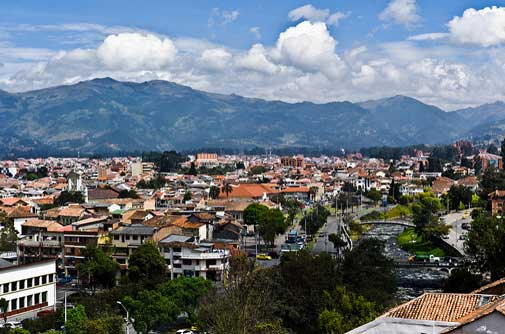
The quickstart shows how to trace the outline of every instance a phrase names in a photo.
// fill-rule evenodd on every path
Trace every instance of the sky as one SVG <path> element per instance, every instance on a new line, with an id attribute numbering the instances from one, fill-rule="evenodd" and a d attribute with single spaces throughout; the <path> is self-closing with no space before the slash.
<path id="1" fill-rule="evenodd" d="M 363 0 L 302 1 L 242 0 L 227 1 L 111 0 L 19 0 L 0 2 L 0 89 L 14 93 L 103 77 L 126 81 L 168 80 L 205 91 L 292 102 L 309 101 L 319 103 L 348 100 L 354 102 L 405 94 L 449 111 L 505 99 L 505 1 L 437 0 Z"/>

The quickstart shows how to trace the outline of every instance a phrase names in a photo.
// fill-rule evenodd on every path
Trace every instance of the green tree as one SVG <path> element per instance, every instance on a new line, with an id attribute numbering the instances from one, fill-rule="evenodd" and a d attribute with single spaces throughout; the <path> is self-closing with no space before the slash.
<path id="1" fill-rule="evenodd" d="M 502 255 L 505 254 L 505 224 L 502 219 L 482 213 L 473 219 L 472 228 L 469 232 L 465 244 L 465 251 L 471 258 L 475 269 L 482 273 L 490 273 L 493 281 L 505 276 L 505 262 Z"/>
<path id="2" fill-rule="evenodd" d="M 502 138 L 501 145 L 501 151 L 502 161 L 505 161 L 505 137 L 503 140 Z"/>
<path id="3" fill-rule="evenodd" d="M 196 176 L 198 172 L 197 171 L 196 166 L 194 162 L 191 162 L 190 167 L 188 174 L 191 175 Z"/>
<path id="4" fill-rule="evenodd" d="M 441 236 L 446 235 L 449 231 L 450 227 L 441 221 L 436 213 L 442 209 L 442 205 L 439 199 L 431 192 L 427 192 L 417 195 L 417 201 L 412 205 L 413 221 L 416 233 L 423 236 L 426 240 L 433 236 Z"/>
<path id="5" fill-rule="evenodd" d="M 0 210 L 0 226 L 2 226 L 2 230 L 0 232 L 0 251 L 5 252 L 16 251 L 18 238 L 17 232 L 14 226 L 14 222 L 8 218 L 5 212 Z"/>
<path id="6" fill-rule="evenodd" d="M 111 258 L 111 254 L 107 254 L 102 248 L 98 248 L 94 246 L 87 246 L 83 251 L 84 260 L 77 267 L 81 279 L 87 279 L 89 284 L 93 287 L 97 284 L 107 288 L 110 288 L 114 286 L 116 281 L 115 277 L 119 269 L 119 264 Z"/>
<path id="7" fill-rule="evenodd" d="M 374 205 L 378 205 L 376 204 L 382 199 L 382 195 L 379 191 L 374 188 L 364 194 L 365 196 L 374 202 Z"/>
<path id="8" fill-rule="evenodd" d="M 215 199 L 219 198 L 220 191 L 219 187 L 215 186 L 211 186 L 209 189 L 209 196 L 211 199 Z"/>
<path id="9" fill-rule="evenodd" d="M 183 201 L 186 201 L 184 202 L 191 200 L 192 198 L 192 193 L 190 191 L 186 191 L 183 197 Z"/>
<path id="10" fill-rule="evenodd" d="M 469 293 L 473 291 L 482 286 L 482 275 L 471 272 L 470 268 L 464 267 L 454 269 L 448 279 L 445 281 L 443 289 L 445 293 Z"/>
<path id="11" fill-rule="evenodd" d="M 123 300 L 124 304 L 130 311 L 131 317 L 135 319 L 134 327 L 138 332 L 147 333 L 158 328 L 158 327 L 169 324 L 174 321 L 181 311 L 177 306 L 172 299 L 163 295 L 159 291 L 149 290 L 144 290 L 139 293 L 138 298 L 133 298 L 127 295 Z"/>
<path id="12" fill-rule="evenodd" d="M 85 310 L 84 306 L 78 304 L 75 308 L 67 310 L 67 321 L 65 324 L 66 334 L 87 334 L 86 328 L 86 324 L 88 319 Z"/>
<path id="13" fill-rule="evenodd" d="M 463 205 L 463 209 L 471 203 L 473 194 L 471 190 L 467 187 L 463 186 L 452 186 L 449 191 L 448 194 L 450 208 L 453 209 L 461 210 L 460 205 L 458 204 L 462 203 Z"/>
<path id="14" fill-rule="evenodd" d="M 244 209 L 243 216 L 244 224 L 249 225 L 255 225 L 259 223 L 260 217 L 261 217 L 270 209 L 264 205 L 262 205 L 258 203 L 253 203 L 249 205 L 248 205 L 245 210 Z"/>
<path id="15" fill-rule="evenodd" d="M 173 280 L 168 281 L 158 286 L 156 290 L 160 292 L 164 296 L 170 298 L 177 306 L 181 310 L 188 313 L 190 319 L 194 318 L 194 311 L 201 299 L 209 292 L 212 287 L 211 282 L 199 277 L 185 278 L 187 277 L 179 277 Z"/>
<path id="16" fill-rule="evenodd" d="M 394 261 L 384 255 L 384 242 L 377 239 L 365 239 L 345 255 L 342 268 L 344 284 L 353 292 L 364 297 L 369 300 L 381 305 L 389 305 L 393 299 L 393 295 L 396 291 L 396 284 L 394 266 Z"/>
<path id="17" fill-rule="evenodd" d="M 379 315 L 380 309 L 376 304 L 367 300 L 363 297 L 348 291 L 343 287 L 338 287 L 330 293 L 326 291 L 325 296 L 327 304 L 323 312 L 319 316 L 319 324 L 321 332 L 327 334 L 343 334 L 353 329 L 373 320 Z"/>
<path id="18" fill-rule="evenodd" d="M 2 298 L 0 300 L 0 311 L 2 312 L 2 316 L 4 320 L 4 323 L 8 322 L 7 321 L 7 313 L 9 305 L 9 303 L 6 299 Z"/>
<path id="19" fill-rule="evenodd" d="M 487 152 L 491 154 L 495 154 L 495 155 L 499 153 L 498 150 L 498 149 L 494 144 L 490 144 L 487 149 Z"/>
<path id="20" fill-rule="evenodd" d="M 56 198 L 55 203 L 57 206 L 61 206 L 65 205 L 69 203 L 84 203 L 84 197 L 82 193 L 80 192 L 74 192 L 62 191 L 58 197 Z"/>
<path id="21" fill-rule="evenodd" d="M 139 196 L 135 190 L 121 190 L 118 195 L 118 198 L 127 198 L 138 199 L 139 197 Z"/>
<path id="22" fill-rule="evenodd" d="M 254 175 L 264 174 L 266 172 L 266 168 L 263 166 L 255 166 L 251 168 L 250 171 L 251 174 Z"/>
<path id="23" fill-rule="evenodd" d="M 129 278 L 135 282 L 142 282 L 150 285 L 154 285 L 160 282 L 165 278 L 166 272 L 166 266 L 164 258 L 162 257 L 158 248 L 154 242 L 148 241 L 138 247 L 129 258 Z"/>
<path id="24" fill-rule="evenodd" d="M 288 226 L 285 220 L 284 214 L 278 209 L 269 209 L 259 216 L 259 221 L 258 230 L 261 237 L 269 244 L 273 247 L 276 235 L 285 233 Z"/>

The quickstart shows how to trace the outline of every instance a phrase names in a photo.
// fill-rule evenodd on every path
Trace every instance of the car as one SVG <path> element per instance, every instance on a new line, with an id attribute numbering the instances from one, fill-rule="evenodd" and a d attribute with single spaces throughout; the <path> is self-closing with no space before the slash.
<path id="1" fill-rule="evenodd" d="M 8 329 L 22 328 L 22 324 L 20 322 L 14 321 L 10 321 L 5 323 L 0 324 L 0 328 L 10 328 Z"/>
<path id="2" fill-rule="evenodd" d="M 466 240 L 466 234 L 462 234 L 459 236 L 459 240 Z"/>
<path id="3" fill-rule="evenodd" d="M 321 232 L 320 234 L 319 232 L 319 236 L 320 238 L 325 237 L 325 233 Z"/>
<path id="4" fill-rule="evenodd" d="M 268 260 L 266 261 L 272 260 L 272 257 L 264 253 L 263 253 L 256 255 L 256 259 L 261 260 Z"/>
<path id="5" fill-rule="evenodd" d="M 471 227 L 470 223 L 464 223 L 461 225 L 462 229 L 469 230 Z"/>
<path id="6" fill-rule="evenodd" d="M 181 329 L 177 331 L 176 334 L 194 334 L 196 333 L 189 329 Z"/>
<path id="7" fill-rule="evenodd" d="M 445 240 L 449 239 L 449 235 L 444 235 L 443 234 L 442 239 L 447 239 Z"/>

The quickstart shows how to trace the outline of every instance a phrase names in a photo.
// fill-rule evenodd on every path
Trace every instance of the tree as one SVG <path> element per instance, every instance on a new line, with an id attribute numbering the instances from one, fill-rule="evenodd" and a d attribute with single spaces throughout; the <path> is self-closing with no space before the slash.
<path id="1" fill-rule="evenodd" d="M 74 192 L 62 191 L 58 197 L 56 198 L 55 203 L 57 206 L 61 206 L 65 205 L 69 203 L 84 203 L 84 197 L 82 193 L 80 192 Z"/>
<path id="2" fill-rule="evenodd" d="M 313 186 L 309 188 L 309 197 L 311 200 L 315 200 L 316 197 L 318 193 L 318 187 L 314 186 Z"/>
<path id="3" fill-rule="evenodd" d="M 244 224 L 249 225 L 255 225 L 259 223 L 260 217 L 264 215 L 269 209 L 267 206 L 259 204 L 260 203 L 253 203 L 249 205 L 248 205 L 244 211 L 243 214 L 243 218 Z"/>
<path id="4" fill-rule="evenodd" d="M 429 158 L 428 159 L 428 172 L 442 172 L 443 170 L 441 162 L 439 158 L 431 157 Z"/>
<path id="5" fill-rule="evenodd" d="M 215 186 L 211 186 L 209 189 L 209 196 L 211 199 L 215 199 L 219 198 L 220 191 L 219 187 Z"/>
<path id="6" fill-rule="evenodd" d="M 276 278 L 277 273 L 273 270 L 255 270 L 253 266 L 247 266 L 247 258 L 237 262 L 239 269 L 232 265 L 229 283 L 222 289 L 213 289 L 198 305 L 197 314 L 202 326 L 210 333 L 217 334 L 237 333 L 241 334 L 258 333 L 256 334 L 271 333 L 267 329 L 274 324 L 279 324 L 279 319 L 275 313 L 277 304 L 273 299 L 276 294 Z M 272 333 L 284 334 L 277 325 Z"/>
<path id="7" fill-rule="evenodd" d="M 460 210 L 460 203 L 464 204 L 462 209 L 463 209 L 471 203 L 473 194 L 471 190 L 467 187 L 463 186 L 453 186 L 449 189 L 448 196 L 449 200 L 450 208 L 454 210 Z"/>
<path id="8" fill-rule="evenodd" d="M 4 323 L 8 322 L 7 321 L 7 313 L 9 305 L 9 303 L 6 299 L 2 298 L 0 300 L 0 311 L 2 312 L 2 316 L 4 320 Z"/>
<path id="9" fill-rule="evenodd" d="M 505 161 L 505 137 L 503 140 L 502 138 L 501 145 L 501 151 L 502 161 Z"/>
<path id="10" fill-rule="evenodd" d="M 196 176 L 198 172 L 197 171 L 196 166 L 194 162 L 191 162 L 190 167 L 188 174 L 191 175 Z"/>
<path id="11" fill-rule="evenodd" d="M 393 260 L 384 255 L 384 242 L 377 239 L 364 239 L 354 248 L 346 253 L 344 259 L 342 268 L 344 284 L 353 292 L 364 297 L 369 300 L 381 305 L 389 305 L 393 300 L 393 295 L 396 291 L 396 281 Z"/>
<path id="12" fill-rule="evenodd" d="M 494 144 L 490 144 L 487 149 L 487 152 L 491 154 L 495 154 L 495 155 L 499 153 L 498 150 L 498 149 Z"/>
<path id="13" fill-rule="evenodd" d="M 270 209 L 264 212 L 258 217 L 259 221 L 258 230 L 261 237 L 269 244 L 273 247 L 276 235 L 285 233 L 287 226 L 283 213 L 278 209 Z"/>
<path id="14" fill-rule="evenodd" d="M 142 282 L 150 285 L 154 285 L 164 279 L 166 272 L 166 266 L 164 258 L 162 257 L 158 248 L 154 242 L 148 241 L 138 247 L 129 258 L 129 278 L 135 282 Z"/>
<path id="15" fill-rule="evenodd" d="M 346 243 L 341 237 L 334 233 L 330 234 L 329 233 L 328 240 L 333 243 L 334 247 L 335 248 L 339 249 L 347 245 L 346 244 Z"/>
<path id="16" fill-rule="evenodd" d="M 227 199 L 229 198 L 229 194 L 233 191 L 232 185 L 230 183 L 226 182 L 223 184 L 222 191 L 222 192 L 226 194 Z"/>
<path id="17" fill-rule="evenodd" d="M 131 317 L 135 319 L 134 326 L 137 332 L 147 333 L 158 328 L 158 327 L 172 323 L 180 313 L 181 311 L 170 297 L 162 295 L 159 291 L 151 290 L 144 290 L 139 293 L 138 298 L 134 298 L 127 296 L 122 300 L 131 313 Z"/>
<path id="18" fill-rule="evenodd" d="M 102 248 L 98 248 L 94 246 L 87 246 L 83 251 L 84 260 L 77 268 L 81 278 L 88 279 L 88 283 L 93 287 L 97 283 L 107 288 L 110 288 L 114 286 L 116 281 L 115 277 L 119 269 L 119 264 L 111 258 L 110 254 L 107 254 Z"/>
<path id="19" fill-rule="evenodd" d="M 382 194 L 376 189 L 374 188 L 364 194 L 365 196 L 366 197 L 373 201 L 375 205 L 382 199 Z"/>
<path id="20" fill-rule="evenodd" d="M 264 174 L 266 172 L 266 168 L 263 166 L 255 166 L 251 168 L 250 171 L 251 174 L 254 175 Z"/>
<path id="21" fill-rule="evenodd" d="M 327 303 L 324 310 L 319 316 L 319 326 L 322 333 L 329 334 L 343 334 L 366 323 L 371 321 L 379 315 L 380 309 L 376 304 L 367 300 L 363 297 L 348 291 L 345 287 L 340 287 L 330 292 L 326 292 L 325 296 Z"/>
<path id="22" fill-rule="evenodd" d="M 121 190 L 118 194 L 118 198 L 127 198 L 138 199 L 139 197 L 139 196 L 135 190 Z"/>
<path id="23" fill-rule="evenodd" d="M 194 311 L 201 299 L 209 292 L 212 287 L 211 281 L 198 277 L 189 278 L 185 277 L 179 277 L 175 279 L 161 284 L 156 290 L 160 292 L 162 296 L 170 298 L 181 311 L 187 312 L 191 320 L 194 316 Z"/>
<path id="24" fill-rule="evenodd" d="M 471 272 L 470 268 L 465 267 L 454 269 L 448 279 L 445 281 L 443 289 L 445 293 L 469 293 L 473 291 L 482 286 L 482 279 L 481 275 L 477 274 Z"/>
<path id="25" fill-rule="evenodd" d="M 192 196 L 192 193 L 190 191 L 186 191 L 184 194 L 183 199 L 184 202 L 191 200 Z"/>
<path id="26" fill-rule="evenodd" d="M 67 311 L 67 321 L 65 324 L 65 330 L 67 334 L 87 334 L 86 327 L 87 317 L 84 306 L 78 305 L 73 308 Z"/>
<path id="27" fill-rule="evenodd" d="M 388 195 L 393 197 L 391 198 L 393 198 L 395 202 L 398 202 L 402 194 L 400 190 L 400 184 L 395 182 L 395 180 L 393 179 L 390 185 L 390 187 Z"/>
<path id="28" fill-rule="evenodd" d="M 5 252 L 16 251 L 18 238 L 16 228 L 15 230 L 14 224 L 12 220 L 8 218 L 5 212 L 0 210 L 0 226 L 2 226 L 2 230 L 0 232 L 0 251 Z"/>
<path id="29" fill-rule="evenodd" d="M 502 219 L 483 213 L 474 218 L 472 225 L 472 229 L 469 231 L 465 245 L 465 251 L 471 258 L 474 269 L 482 273 L 490 272 L 492 281 L 505 276 L 505 262 L 502 255 L 505 254 L 505 224 Z"/>
<path id="30" fill-rule="evenodd" d="M 438 211 L 442 209 L 442 205 L 440 201 L 433 193 L 425 192 L 417 195 L 417 201 L 412 205 L 413 221 L 416 233 L 423 236 L 423 238 L 428 239 L 432 236 L 441 236 L 446 235 L 449 231 L 450 227 L 441 221 L 437 214 Z"/>

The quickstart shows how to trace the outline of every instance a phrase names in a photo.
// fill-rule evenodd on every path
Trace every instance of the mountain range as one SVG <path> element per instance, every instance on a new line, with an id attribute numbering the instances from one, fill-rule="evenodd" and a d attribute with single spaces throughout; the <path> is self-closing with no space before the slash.
<path id="1" fill-rule="evenodd" d="M 107 78 L 103 78 L 67 85 L 19 93 L 0 92 L 0 154 L 34 154 L 77 153 L 86 154 L 160 150 L 188 150 L 206 147 L 247 148 L 256 147 L 357 148 L 373 146 L 402 146 L 414 144 L 437 144 L 448 143 L 458 139 L 505 135 L 505 103 L 500 102 L 449 112 L 407 96 L 398 96 L 359 103 L 337 102 L 318 104 L 308 102 L 291 103 L 204 92 L 166 81 L 150 81 L 142 83 L 122 82 Z"/>

